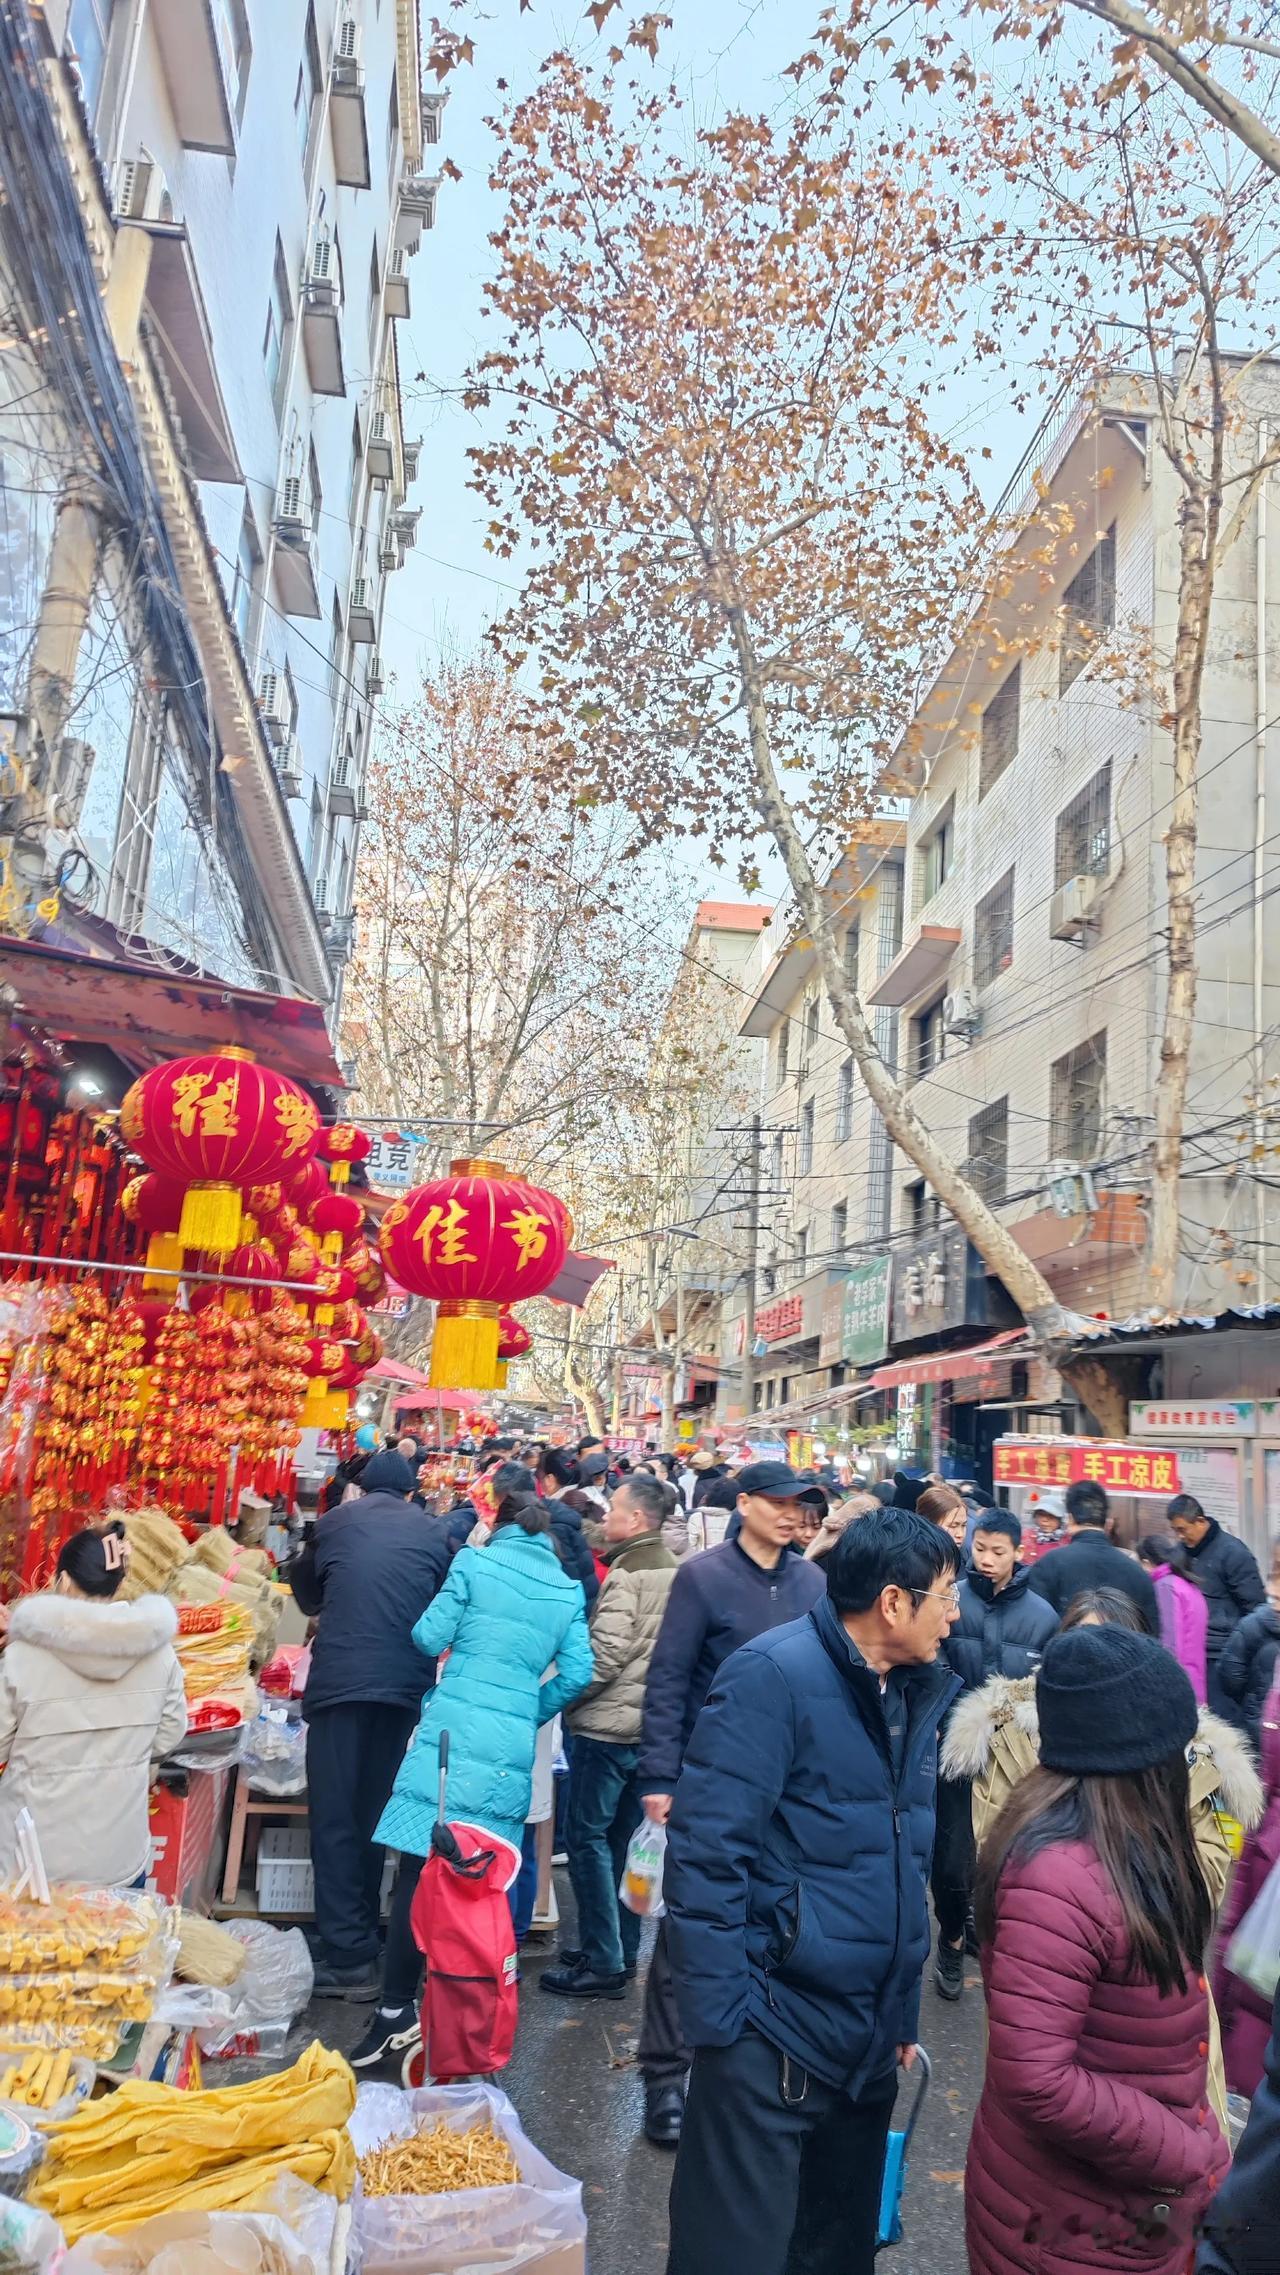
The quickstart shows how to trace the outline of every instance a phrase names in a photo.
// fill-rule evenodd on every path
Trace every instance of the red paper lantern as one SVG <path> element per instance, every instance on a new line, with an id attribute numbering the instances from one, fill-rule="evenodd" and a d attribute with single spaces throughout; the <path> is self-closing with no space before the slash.
<path id="1" fill-rule="evenodd" d="M 554 1196 L 507 1173 L 500 1163 L 462 1159 L 451 1164 L 451 1175 L 422 1185 L 391 1205 L 383 1219 L 379 1241 L 386 1268 L 403 1287 L 436 1301 L 438 1308 L 430 1375 L 432 1386 L 489 1389 L 497 1386 L 498 1319 L 505 1306 L 537 1296 L 558 1276 L 567 1248 L 564 1212 Z"/>
<path id="2" fill-rule="evenodd" d="M 338 1123 L 322 1130 L 316 1148 L 317 1156 L 328 1164 L 330 1182 L 335 1187 L 342 1187 L 349 1182 L 352 1162 L 364 1162 L 371 1152 L 373 1141 L 369 1134 L 350 1123 Z"/>
<path id="3" fill-rule="evenodd" d="M 179 1230 L 186 1187 L 178 1180 L 150 1172 L 134 1177 L 120 1191 L 119 1206 L 126 1219 L 148 1234 L 174 1234 Z"/>
<path id="4" fill-rule="evenodd" d="M 376 1364 L 383 1354 L 384 1347 L 382 1339 L 367 1323 L 357 1336 L 351 1346 L 351 1357 L 363 1370 Z"/>
<path id="5" fill-rule="evenodd" d="M 185 1246 L 225 1254 L 238 1244 L 242 1211 L 240 1188 L 287 1174 L 312 1154 L 320 1125 L 315 1106 L 298 1085 L 236 1050 L 171 1061 L 149 1070 L 126 1094 L 120 1110 L 120 1130 L 126 1142 L 152 1166 L 188 1184 L 179 1233 Z"/>
<path id="6" fill-rule="evenodd" d="M 507 1362 L 526 1355 L 531 1348 L 533 1339 L 529 1329 L 510 1312 L 506 1311 L 501 1316 L 499 1323 L 498 1357 L 500 1362 Z"/>
<path id="7" fill-rule="evenodd" d="M 309 1211 L 309 1221 L 315 1231 L 325 1237 L 336 1235 L 343 1241 L 352 1240 L 360 1232 L 364 1222 L 364 1207 L 354 1196 L 326 1189 L 324 1195 L 316 1201 Z"/>

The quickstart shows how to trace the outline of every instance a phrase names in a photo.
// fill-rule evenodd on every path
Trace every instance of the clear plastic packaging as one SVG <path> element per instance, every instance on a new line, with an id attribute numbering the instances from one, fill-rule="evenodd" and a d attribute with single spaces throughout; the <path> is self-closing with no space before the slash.
<path id="1" fill-rule="evenodd" d="M 619 1891 L 621 1902 L 637 1916 L 655 1919 L 662 1917 L 666 1909 L 662 1892 L 667 1835 L 665 1826 L 645 1819 L 635 1830 L 628 1845 Z"/>
<path id="2" fill-rule="evenodd" d="M 97 2075 L 95 2063 L 78 2055 L 71 2059 L 64 2090 L 55 2101 L 47 2106 L 30 2100 L 19 2083 L 1 2097 L 5 2104 L 14 2107 L 26 2122 L 45 2129 L 70 2117 L 91 2092 Z M 0 2056 L 0 2072 L 20 2066 L 21 2056 Z"/>
<path id="3" fill-rule="evenodd" d="M 44 2159 L 46 2148 L 40 2132 L 29 2120 L 29 2114 L 8 2103 L 0 2103 L 0 2196 L 15 2197 L 23 2195 L 37 2167 Z"/>
<path id="4" fill-rule="evenodd" d="M 344 2265 L 343 2239 L 349 2223 L 349 2209 L 290 2175 L 280 2180 L 260 2209 L 251 2213 L 181 2212 L 158 2216 L 118 2236 L 86 2236 L 67 2253 L 60 2275 L 224 2275 L 310 2275 L 330 2275 Z"/>
<path id="5" fill-rule="evenodd" d="M 295 1715 L 291 1716 L 287 1703 L 264 1703 L 256 1718 L 246 1727 L 242 1766 L 254 1790 L 277 1798 L 288 1798 L 303 1792 L 306 1786 L 306 1725 Z"/>
<path id="6" fill-rule="evenodd" d="M 257 2042 L 253 2051 L 282 2052 L 292 2025 L 311 1998 L 315 1967 L 302 1929 L 280 1930 L 261 1920 L 227 1921 L 228 1930 L 246 1948 L 245 1968 L 233 1988 L 233 2006 L 229 2028 L 201 2033 L 201 2048 L 206 2054 L 224 2057 L 249 2051 L 243 2041 L 252 2036 Z"/>
<path id="7" fill-rule="evenodd" d="M 487 2122 L 508 2141 L 522 2175 L 518 2184 L 424 2196 L 365 2197 L 357 2192 L 354 2233 L 364 2275 L 490 2275 L 499 2268 L 503 2275 L 556 2263 L 556 2255 L 586 2243 L 581 2183 L 558 2171 L 524 2134 L 512 2102 L 496 2088 L 476 2082 L 406 2093 L 387 2086 L 361 2085 L 350 2128 L 358 2156 L 441 2120 L 459 2132 Z"/>
<path id="8" fill-rule="evenodd" d="M 1269 2003 L 1274 1999 L 1280 1978 L 1280 1864 L 1279 1860 L 1272 1868 L 1257 1897 L 1241 1919 L 1227 1950 L 1225 1963 L 1228 1970 L 1250 1986 L 1259 1997 Z"/>
<path id="9" fill-rule="evenodd" d="M 169 1980 L 177 1947 L 170 1910 L 146 1893 L 78 1889 L 55 1883 L 48 1905 L 7 1895 L 0 1899 L 0 2052 L 6 2047 L 43 2045 L 73 2051 L 98 2062 L 110 2058 L 129 2024 L 149 2020 L 158 1990 Z"/>
<path id="10" fill-rule="evenodd" d="M 167 1908 L 153 1896 L 140 1892 L 81 1888 L 53 1882 L 48 1905 L 0 1892 L 0 1974 L 21 1975 L 100 1962 L 146 1971 L 149 1955 L 158 1955 L 170 1928 Z"/>
<path id="11" fill-rule="evenodd" d="M 4 2198 L 0 2200 L 0 2275 L 44 2275 L 44 2271 L 61 2264 L 63 2238 L 57 2224 L 45 2213 L 19 2200 Z"/>

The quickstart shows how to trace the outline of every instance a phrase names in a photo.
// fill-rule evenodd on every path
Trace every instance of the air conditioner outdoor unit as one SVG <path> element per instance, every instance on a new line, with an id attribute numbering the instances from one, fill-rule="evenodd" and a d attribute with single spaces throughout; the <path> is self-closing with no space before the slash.
<path id="1" fill-rule="evenodd" d="M 364 611 L 371 610 L 374 604 L 373 585 L 371 580 L 362 577 L 355 580 L 352 587 L 351 606 L 354 610 Z"/>
<path id="2" fill-rule="evenodd" d="M 947 994 L 943 1002 L 943 1025 L 945 1032 L 963 1039 L 970 1039 L 980 1030 L 981 1014 L 969 989 L 961 988 Z"/>
<path id="3" fill-rule="evenodd" d="M 1090 1169 L 1076 1161 L 1060 1159 L 1050 1162 L 1047 1169 L 1047 1190 L 1049 1202 L 1054 1214 L 1063 1219 L 1070 1219 L 1080 1215 L 1097 1213 L 1098 1201 L 1095 1179 Z"/>
<path id="4" fill-rule="evenodd" d="M 1097 921 L 1101 902 L 1110 880 L 1105 873 L 1082 873 L 1067 879 L 1055 892 L 1050 903 L 1049 929 L 1051 937 L 1063 940 L 1080 941 Z"/>
<path id="5" fill-rule="evenodd" d="M 311 896 L 316 915 L 322 922 L 331 915 L 330 888 L 326 879 L 316 880 L 311 889 Z"/>
<path id="6" fill-rule="evenodd" d="M 318 236 L 313 245 L 304 281 L 306 289 L 313 299 L 323 298 L 336 304 L 338 297 L 338 272 L 332 239 L 326 235 Z"/>
<path id="7" fill-rule="evenodd" d="M 380 651 L 375 650 L 371 653 L 366 672 L 366 692 L 372 696 L 380 695 L 385 685 L 385 673 Z"/>
<path id="8" fill-rule="evenodd" d="M 304 509 L 303 482 L 301 476 L 291 476 L 284 481 L 278 496 L 275 523 L 277 534 L 284 542 L 298 542 L 309 536 L 311 530 L 310 519 Z"/>
<path id="9" fill-rule="evenodd" d="M 347 17 L 339 27 L 335 52 L 338 59 L 345 62 L 353 62 L 358 59 L 360 42 L 359 29 L 353 17 Z"/>
<path id="10" fill-rule="evenodd" d="M 277 779 L 284 795 L 289 799 L 301 796 L 303 785 L 303 772 L 301 755 L 296 737 L 287 735 L 277 749 L 275 763 Z"/>
<path id="11" fill-rule="evenodd" d="M 135 221 L 172 219 L 172 206 L 163 172 L 157 162 L 141 151 L 137 158 L 126 161 L 121 168 L 117 204 L 119 219 Z"/>
<path id="12" fill-rule="evenodd" d="M 258 700 L 260 713 L 268 739 L 278 749 L 288 738 L 292 722 L 291 707 L 285 675 L 274 669 L 266 669 L 261 675 Z"/>

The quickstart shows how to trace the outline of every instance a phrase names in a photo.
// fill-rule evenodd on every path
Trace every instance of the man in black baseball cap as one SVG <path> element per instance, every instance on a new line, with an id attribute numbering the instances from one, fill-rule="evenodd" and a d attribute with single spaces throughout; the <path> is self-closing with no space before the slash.
<path id="1" fill-rule="evenodd" d="M 666 1823 L 685 1748 L 719 1667 L 736 1649 L 769 1629 L 800 1618 L 826 1591 L 823 1569 L 795 1552 L 798 1503 L 815 1481 L 781 1461 L 753 1461 L 739 1472 L 735 1536 L 685 1561 L 675 1575 L 648 1670 L 637 1784 L 650 1820 Z M 690 2057 L 681 2034 L 664 1929 L 661 1922 L 646 1985 L 644 2015 L 637 2058 L 645 2083 L 645 2132 L 658 2145 L 674 2147 L 679 2138 Z"/>

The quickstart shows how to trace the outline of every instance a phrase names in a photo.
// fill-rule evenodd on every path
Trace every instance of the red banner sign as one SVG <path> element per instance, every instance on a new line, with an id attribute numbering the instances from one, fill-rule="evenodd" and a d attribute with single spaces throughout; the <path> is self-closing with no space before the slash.
<path id="1" fill-rule="evenodd" d="M 1088 1439 L 1065 1438 L 1039 1442 L 999 1439 L 993 1448 L 996 1483 L 1060 1487 L 1084 1480 L 1099 1482 L 1109 1493 L 1167 1498 L 1182 1489 L 1177 1452 Z"/>
<path id="2" fill-rule="evenodd" d="M 779 1299 L 757 1310 L 754 1323 L 756 1336 L 770 1343 L 798 1335 L 802 1331 L 804 1320 L 804 1301 L 802 1296 L 794 1295 Z"/>

